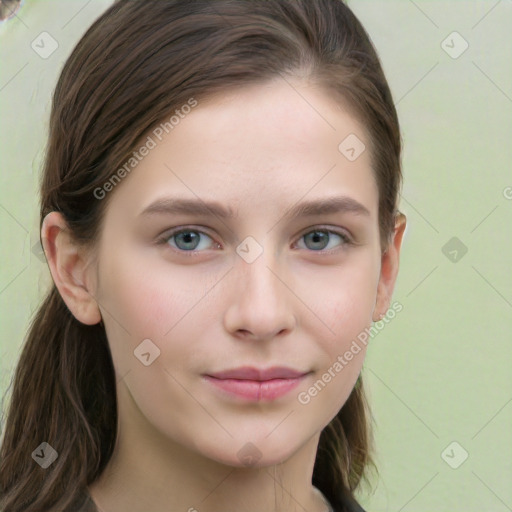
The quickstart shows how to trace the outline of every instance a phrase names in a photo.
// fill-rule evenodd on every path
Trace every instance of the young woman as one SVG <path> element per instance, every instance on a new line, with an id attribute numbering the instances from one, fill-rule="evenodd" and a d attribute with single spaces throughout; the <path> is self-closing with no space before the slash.
<path id="1" fill-rule="evenodd" d="M 361 333 L 387 314 L 397 274 L 405 218 L 397 209 L 401 178 L 401 140 L 397 115 L 377 54 L 359 21 L 341 0 L 123 0 L 115 2 L 87 31 L 66 62 L 54 93 L 47 152 L 41 188 L 41 238 L 54 284 L 33 320 L 15 375 L 0 456 L 0 507 L 3 512 L 84 511 L 119 512 L 288 512 L 361 511 L 354 494 L 372 464 L 371 420 L 360 375 L 367 346 Z"/>

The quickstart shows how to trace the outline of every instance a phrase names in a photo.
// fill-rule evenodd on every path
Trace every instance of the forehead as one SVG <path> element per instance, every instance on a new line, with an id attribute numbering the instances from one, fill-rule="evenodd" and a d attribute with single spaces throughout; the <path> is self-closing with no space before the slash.
<path id="1" fill-rule="evenodd" d="M 202 100 L 190 115 L 181 121 L 181 135 L 193 142 L 193 132 L 199 133 L 206 138 L 195 143 L 221 143 L 220 151 L 230 150 L 232 155 L 239 153 L 246 155 L 266 157 L 260 151 L 265 148 L 275 154 L 283 153 L 283 157 L 292 157 L 297 154 L 314 154 L 329 148 L 337 154 L 339 142 L 350 133 L 356 133 L 362 140 L 367 138 L 365 127 L 349 111 L 348 106 L 336 101 L 327 93 L 317 87 L 301 83 L 276 79 L 266 83 L 249 86 Z"/>
<path id="2" fill-rule="evenodd" d="M 208 198 L 238 204 L 249 199 L 254 204 L 282 200 L 285 193 L 289 202 L 298 199 L 305 194 L 319 195 L 341 187 L 343 192 L 352 192 L 360 202 L 373 203 L 376 196 L 376 187 L 371 168 L 369 151 L 361 149 L 370 145 L 365 129 L 353 115 L 325 92 L 313 86 L 279 80 L 267 83 L 249 86 L 203 100 L 179 117 L 179 122 L 166 131 L 152 129 L 144 136 L 151 138 L 155 145 L 141 161 L 123 184 L 125 202 L 139 208 L 163 194 Z M 361 153 L 356 159 L 346 158 L 346 139 Z M 359 141 L 360 145 L 355 147 L 353 141 Z"/>

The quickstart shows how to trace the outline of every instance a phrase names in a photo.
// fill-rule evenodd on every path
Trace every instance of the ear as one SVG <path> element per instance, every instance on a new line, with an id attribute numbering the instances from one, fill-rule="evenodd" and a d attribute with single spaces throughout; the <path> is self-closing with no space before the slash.
<path id="1" fill-rule="evenodd" d="M 74 317 L 83 324 L 93 325 L 101 322 L 101 314 L 97 303 L 87 286 L 89 279 L 88 273 L 90 269 L 83 249 L 75 244 L 62 214 L 54 211 L 50 213 L 44 218 L 41 230 L 41 239 L 52 277 L 61 296 Z"/>
<path id="2" fill-rule="evenodd" d="M 381 260 L 381 271 L 377 291 L 377 297 L 372 320 L 376 322 L 386 315 L 385 314 L 389 308 L 398 272 L 399 264 L 399 258 L 402 240 L 406 225 L 406 216 L 398 211 L 395 223 L 393 237 L 386 250 L 382 255 Z"/>

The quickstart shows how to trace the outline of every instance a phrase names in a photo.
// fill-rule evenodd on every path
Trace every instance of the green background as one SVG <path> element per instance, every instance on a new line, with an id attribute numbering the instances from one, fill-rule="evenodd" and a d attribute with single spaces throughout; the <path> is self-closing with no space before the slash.
<path id="1" fill-rule="evenodd" d="M 378 50 L 397 105 L 404 139 L 403 167 L 405 178 L 400 208 L 408 218 L 395 297 L 404 309 L 370 341 L 364 372 L 376 425 L 375 436 L 380 477 L 375 479 L 373 493 L 362 487 L 358 498 L 368 512 L 393 511 L 437 512 L 448 511 L 512 511 L 512 166 L 512 1 L 467 1 L 353 0 L 349 4 L 369 33 Z M 0 303 L 0 393 L 6 393 L 29 321 L 51 279 L 38 245 L 38 182 L 46 139 L 51 95 L 63 63 L 87 27 L 112 3 L 106 0 L 27 0 L 16 17 L 0 25 L 0 234 L 1 238 Z M 58 42 L 58 49 L 44 59 L 30 46 L 45 30 Z M 470 46 L 455 59 L 465 42 Z"/>

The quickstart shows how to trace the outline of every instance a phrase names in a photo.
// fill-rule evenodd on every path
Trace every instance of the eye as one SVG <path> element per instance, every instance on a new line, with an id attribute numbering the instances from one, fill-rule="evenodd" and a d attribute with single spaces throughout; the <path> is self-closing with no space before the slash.
<path id="1" fill-rule="evenodd" d="M 342 232 L 338 232 L 325 228 L 319 228 L 312 231 L 310 231 L 301 236 L 300 240 L 304 239 L 306 242 L 307 249 L 311 249 L 315 252 L 329 251 L 333 247 L 327 247 L 332 240 L 332 236 L 342 240 L 342 243 L 337 245 L 342 246 L 351 244 L 351 240 L 348 235 Z"/>
<path id="2" fill-rule="evenodd" d="M 157 244 L 165 245 L 170 245 L 173 250 L 183 253 L 187 253 L 191 256 L 195 253 L 210 248 L 203 238 L 212 241 L 212 237 L 200 230 L 189 228 L 181 228 L 165 234 L 157 240 Z M 301 236 L 299 240 L 305 239 L 306 249 L 316 252 L 330 251 L 332 248 L 332 241 L 334 235 L 334 241 L 341 240 L 341 243 L 333 245 L 343 246 L 352 244 L 352 240 L 346 233 L 334 231 L 329 229 L 320 227 L 314 230 L 307 232 Z M 215 242 L 214 245 L 219 248 L 219 244 Z"/>
<path id="3" fill-rule="evenodd" d="M 173 248 L 181 252 L 191 252 L 207 248 L 207 247 L 201 246 L 201 238 L 205 237 L 212 240 L 210 236 L 201 231 L 189 228 L 183 228 L 170 233 L 167 233 L 157 241 L 160 244 L 169 244 Z M 174 239 L 174 243 L 170 242 Z"/>

